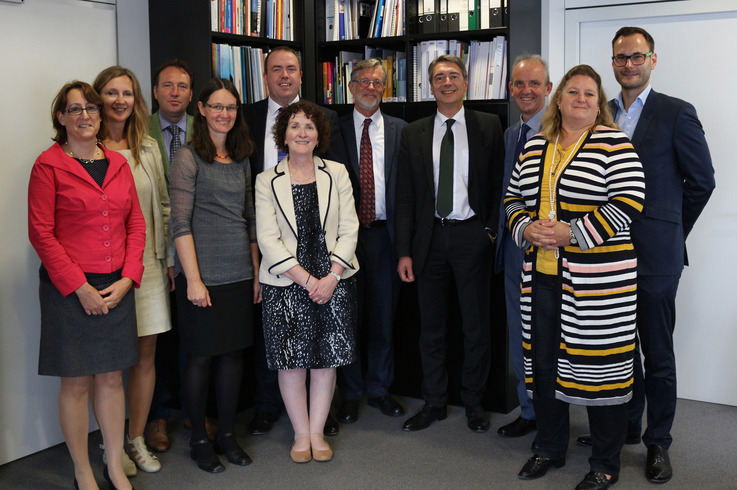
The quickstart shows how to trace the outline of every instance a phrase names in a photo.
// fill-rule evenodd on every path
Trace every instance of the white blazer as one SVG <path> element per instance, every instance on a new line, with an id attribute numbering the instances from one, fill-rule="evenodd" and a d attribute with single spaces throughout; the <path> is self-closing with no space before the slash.
<path id="1" fill-rule="evenodd" d="M 298 264 L 296 256 L 298 237 L 289 169 L 286 158 L 276 166 L 257 175 L 255 188 L 256 219 L 258 243 L 263 256 L 260 266 L 259 279 L 261 283 L 277 286 L 288 286 L 293 282 L 282 274 Z M 359 266 L 355 255 L 359 226 L 354 203 L 352 187 L 347 170 L 343 164 L 313 156 L 318 197 L 320 219 L 330 261 L 338 263 L 345 267 L 341 278 L 348 278 L 357 272 Z"/>

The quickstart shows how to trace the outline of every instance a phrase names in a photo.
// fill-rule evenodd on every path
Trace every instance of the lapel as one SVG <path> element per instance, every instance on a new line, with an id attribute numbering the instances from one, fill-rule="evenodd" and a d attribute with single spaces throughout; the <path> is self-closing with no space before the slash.
<path id="1" fill-rule="evenodd" d="M 166 170 L 168 170 L 169 164 L 168 151 L 166 148 L 164 139 L 160 123 L 158 111 L 150 116 L 151 125 L 151 129 L 149 133 L 156 141 L 158 145 L 162 158 Z"/>
<path id="2" fill-rule="evenodd" d="M 426 122 L 420 126 L 419 143 L 414 147 L 423 153 L 420 156 L 420 161 L 423 162 L 425 176 L 429 185 L 429 188 L 434 190 L 433 158 L 432 156 L 434 123 L 435 115 L 433 115 L 428 117 Z"/>
<path id="3" fill-rule="evenodd" d="M 332 187 L 333 184 L 332 177 L 327 168 L 326 162 L 319 157 L 313 157 L 316 169 L 315 175 L 317 187 L 320 218 L 322 228 L 325 232 L 327 214 L 331 205 Z"/>
<path id="4" fill-rule="evenodd" d="M 478 165 L 482 159 L 479 153 L 479 144 L 481 140 L 481 136 L 479 128 L 480 124 L 474 111 L 465 109 L 465 117 L 467 136 L 469 155 L 468 153 L 469 187 L 469 199 L 471 190 L 478 181 Z"/>
<path id="5" fill-rule="evenodd" d="M 653 89 L 648 96 L 639 119 L 637 125 L 633 134 L 632 143 L 635 148 L 636 149 L 640 148 L 645 136 L 648 132 L 650 126 L 655 118 L 656 108 L 658 101 L 658 95 Z"/>
<path id="6" fill-rule="evenodd" d="M 287 158 L 275 166 L 276 174 L 272 180 L 271 185 L 275 200 L 278 208 L 289 225 L 291 230 L 295 237 L 297 237 L 297 228 L 291 184 L 291 179 L 287 162 Z"/>
<path id="7" fill-rule="evenodd" d="M 392 174 L 392 167 L 394 163 L 394 152 L 396 133 L 395 123 L 387 118 L 382 112 L 382 116 L 384 125 L 384 165 L 385 189 L 389 188 L 390 177 Z"/>
<path id="8" fill-rule="evenodd" d="M 343 138 L 348 156 L 349 164 L 357 177 L 359 174 L 359 158 L 355 142 L 356 142 L 356 136 L 353 119 L 353 113 L 351 112 L 346 117 L 341 120 L 341 131 L 343 134 Z"/>

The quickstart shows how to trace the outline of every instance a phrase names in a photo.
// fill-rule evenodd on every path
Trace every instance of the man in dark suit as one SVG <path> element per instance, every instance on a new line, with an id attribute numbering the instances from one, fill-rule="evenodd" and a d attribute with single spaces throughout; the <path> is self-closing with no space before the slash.
<path id="1" fill-rule="evenodd" d="M 285 155 L 277 150 L 271 130 L 281 109 L 298 100 L 302 79 L 302 73 L 299 54 L 288 46 L 276 46 L 267 54 L 265 61 L 264 83 L 268 88 L 269 96 L 262 100 L 243 107 L 242 111 L 255 145 L 255 152 L 249 157 L 251 165 L 253 184 L 258 173 L 275 166 Z M 278 384 L 277 371 L 271 371 L 267 368 L 262 327 L 259 307 L 256 311 L 257 316 L 254 341 L 255 347 L 256 392 L 254 398 L 254 416 L 249 425 L 249 432 L 254 435 L 263 434 L 271 430 L 281 413 L 283 406 Z M 331 140 L 335 139 L 338 115 L 332 110 L 321 108 L 327 117 L 331 127 Z M 336 435 L 340 428 L 335 418 L 329 414 L 324 430 L 326 435 Z"/>
<path id="2" fill-rule="evenodd" d="M 646 182 L 646 199 L 643 215 L 631 225 L 632 238 L 638 258 L 638 294 L 637 323 L 639 343 L 645 366 L 644 377 L 640 365 L 640 352 L 636 350 L 633 400 L 629 403 L 627 443 L 639 443 L 644 409 L 647 400 L 647 426 L 641 440 L 647 447 L 646 476 L 652 483 L 664 483 L 672 478 L 672 470 L 668 450 L 672 442 L 671 431 L 676 407 L 676 371 L 673 340 L 676 292 L 683 267 L 688 264 L 685 246 L 685 240 L 708 201 L 715 186 L 714 172 L 703 129 L 693 106 L 687 102 L 653 91 L 649 84 L 650 72 L 658 65 L 653 38 L 646 30 L 636 27 L 623 27 L 614 35 L 612 63 L 615 77 L 621 87 L 621 92 L 610 104 L 615 121 L 630 138 L 644 167 Z M 585 435 L 579 442 L 588 442 Z"/>
<path id="3" fill-rule="evenodd" d="M 437 114 L 406 125 L 401 138 L 397 188 L 396 245 L 400 280 L 413 283 L 416 277 L 420 312 L 420 351 L 423 373 L 422 390 L 426 405 L 403 424 L 403 431 L 425 430 L 433 421 L 446 418 L 447 408 L 446 332 L 448 319 L 448 294 L 454 281 L 461 312 L 464 341 L 464 354 L 461 397 L 465 406 L 469 429 L 478 432 L 487 431 L 489 424 L 481 403 L 490 368 L 489 295 L 494 242 L 498 225 L 504 153 L 502 128 L 498 116 L 464 109 L 463 100 L 468 87 L 468 76 L 464 63 L 456 56 L 442 55 L 431 63 L 428 72 L 432 92 L 437 104 Z"/>
<path id="4" fill-rule="evenodd" d="M 495 271 L 500 272 L 503 268 L 510 358 L 517 381 L 517 389 L 520 406 L 520 416 L 512 422 L 498 429 L 499 434 L 506 437 L 517 437 L 522 436 L 536 429 L 536 418 L 533 405 L 528 395 L 525 383 L 520 302 L 520 284 L 524 253 L 514 242 L 509 231 L 503 201 L 515 165 L 520 152 L 527 140 L 539 132 L 546 105 L 546 98 L 550 93 L 552 88 L 547 63 L 538 55 L 523 55 L 515 60 L 509 85 L 510 94 L 520 110 L 520 119 L 504 132 L 505 148 L 504 171 L 497 240 Z"/>
<path id="5" fill-rule="evenodd" d="M 173 59 L 165 62 L 158 68 L 153 78 L 153 95 L 158 104 L 158 111 L 150 115 L 150 134 L 158 143 L 167 182 L 170 161 L 177 149 L 191 140 L 193 117 L 185 112 L 192 98 L 193 74 L 188 64 L 178 59 Z M 152 449 L 159 452 L 168 450 L 171 444 L 168 434 L 167 421 L 178 390 L 180 375 L 180 366 L 183 370 L 183 362 L 179 348 L 178 330 L 176 319 L 176 303 L 172 291 L 172 330 L 159 336 L 157 343 L 156 362 L 156 384 L 149 414 L 149 426 L 146 444 Z M 212 424 L 208 423 L 208 430 L 212 432 Z"/>
<path id="6" fill-rule="evenodd" d="M 360 355 L 357 361 L 338 370 L 338 385 L 342 402 L 337 414 L 338 421 L 353 424 L 358 418 L 359 404 L 364 392 L 368 394 L 368 404 L 388 416 L 402 416 L 405 410 L 388 392 L 394 378 L 393 323 L 399 288 L 399 279 L 396 273 L 397 262 L 394 253 L 394 220 L 399 146 L 401 133 L 407 122 L 382 113 L 379 108 L 386 80 L 386 73 L 379 58 L 359 61 L 352 70 L 349 88 L 354 100 L 354 111 L 339 118 L 339 138 L 331 142 L 330 157 L 347 165 L 352 182 L 355 202 L 360 224 L 358 243 L 356 252 L 361 269 L 358 274 L 359 300 L 359 323 L 366 332 L 366 376 L 363 376 Z"/>

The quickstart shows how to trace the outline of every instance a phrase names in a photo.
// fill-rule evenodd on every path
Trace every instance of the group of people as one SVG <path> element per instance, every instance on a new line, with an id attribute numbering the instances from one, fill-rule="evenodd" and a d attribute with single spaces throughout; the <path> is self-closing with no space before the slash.
<path id="1" fill-rule="evenodd" d="M 520 417 L 498 431 L 511 438 L 537 430 L 532 455 L 518 475 L 531 480 L 565 464 L 568 441 L 568 404 L 587 406 L 591 433 L 578 441 L 592 446 L 590 470 L 576 488 L 606 488 L 617 481 L 622 444 L 643 441 L 648 447 L 646 474 L 652 482 L 667 482 L 673 474 L 668 455 L 675 402 L 675 368 L 672 353 L 675 293 L 685 256 L 684 241 L 714 188 L 713 170 L 703 131 L 691 104 L 651 91 L 648 78 L 657 61 L 653 39 L 644 29 L 625 27 L 614 36 L 612 65 L 623 92 L 607 102 L 599 74 L 585 64 L 570 69 L 553 93 L 546 62 L 535 54 L 516 59 L 509 86 L 522 118 L 504 132 L 498 116 L 463 108 L 469 77 L 461 58 L 440 55 L 427 70 L 438 112 L 409 124 L 379 110 L 387 75 L 379 59 L 367 59 L 354 66 L 349 83 L 355 110 L 343 116 L 299 98 L 302 74 L 298 53 L 287 47 L 275 47 L 264 60 L 268 98 L 244 108 L 231 81 L 211 78 L 199 93 L 194 117 L 185 114 L 192 97 L 192 72 L 178 59 L 165 63 L 154 75 L 154 93 L 160 111 L 149 117 L 135 74 L 118 66 L 103 70 L 92 85 L 77 80 L 64 85 L 51 106 L 55 142 L 33 165 L 29 187 L 29 235 L 40 261 L 41 336 L 39 374 L 60 376 L 59 420 L 75 467 L 75 488 L 97 488 L 87 453 L 88 400 L 92 400 L 105 445 L 105 480 L 124 490 L 136 468 L 155 473 L 162 466 L 150 450 L 168 450 L 166 398 L 171 395 L 171 382 L 155 373 L 157 336 L 176 326 L 180 346 L 170 363 L 182 365 L 182 408 L 191 425 L 190 453 L 199 468 L 212 474 L 226 469 L 215 452 L 222 452 L 231 464 L 245 466 L 252 461 L 237 441 L 234 428 L 243 371 L 243 349 L 254 345 L 257 378 L 252 435 L 267 433 L 285 408 L 295 433 L 290 455 L 293 462 L 330 461 L 334 453 L 325 438 L 358 419 L 361 398 L 389 417 L 403 416 L 405 408 L 388 393 L 394 379 L 393 324 L 400 282 L 417 283 L 424 406 L 401 426 L 406 431 L 423 430 L 447 415 L 446 344 L 449 290 L 456 288 L 464 340 L 461 396 L 470 430 L 483 433 L 490 427 L 482 403 L 490 367 L 489 305 L 491 272 L 504 270 L 509 347 L 519 385 Z M 216 396 L 217 429 L 206 415 L 211 382 Z M 341 402 L 335 418 L 329 413 L 337 383 Z M 365 331 L 365 359 L 358 356 L 359 329 Z M 641 418 L 647 400 L 648 428 L 641 437 Z M 124 394 L 122 371 L 131 368 Z M 126 400 L 131 420 L 125 437 Z"/>

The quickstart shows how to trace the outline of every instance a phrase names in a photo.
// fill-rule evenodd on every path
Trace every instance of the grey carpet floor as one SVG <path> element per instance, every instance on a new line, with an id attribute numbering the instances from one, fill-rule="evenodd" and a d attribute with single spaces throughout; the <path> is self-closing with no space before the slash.
<path id="1" fill-rule="evenodd" d="M 140 473 L 130 480 L 137 490 L 201 489 L 409 489 L 488 488 L 533 490 L 540 489 L 573 489 L 588 470 L 589 449 L 575 445 L 575 437 L 588 431 L 585 408 L 571 407 L 571 438 L 566 465 L 560 469 L 551 469 L 545 477 L 534 481 L 521 481 L 515 476 L 531 453 L 530 448 L 534 434 L 515 439 L 503 438 L 496 434 L 496 428 L 516 419 L 518 410 L 506 415 L 490 413 L 491 429 L 487 434 L 474 434 L 466 428 L 464 412 L 461 407 L 451 407 L 448 418 L 421 432 L 405 433 L 401 431 L 402 418 L 388 418 L 363 403 L 358 423 L 341 426 L 340 435 L 328 439 L 335 451 L 334 461 L 327 463 L 294 464 L 288 457 L 292 434 L 288 418 L 284 414 L 269 435 L 247 436 L 245 427 L 251 416 L 250 411 L 240 414 L 237 427 L 239 441 L 254 461 L 249 467 L 236 467 L 223 460 L 227 471 L 213 476 L 198 469 L 188 455 L 188 433 L 177 418 L 169 424 L 174 446 L 167 452 L 159 455 L 163 469 L 157 474 Z M 661 488 L 670 489 L 737 489 L 737 407 L 679 400 L 670 454 L 674 467 L 674 479 Z M 73 468 L 66 447 L 62 444 L 0 467 L 0 488 L 32 490 L 72 488 Z M 617 489 L 657 488 L 644 478 L 645 446 L 626 446 L 622 454 L 622 468 Z M 99 431 L 90 434 L 90 455 L 100 486 L 104 490 Z M 422 406 L 422 400 L 404 399 L 405 406 L 411 414 Z"/>

